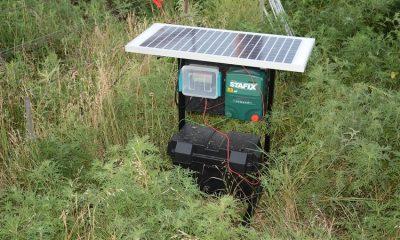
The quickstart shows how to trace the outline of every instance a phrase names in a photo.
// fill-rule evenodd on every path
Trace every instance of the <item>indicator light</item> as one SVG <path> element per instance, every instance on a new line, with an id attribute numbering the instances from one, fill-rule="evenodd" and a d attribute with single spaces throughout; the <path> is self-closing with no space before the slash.
<path id="1" fill-rule="evenodd" d="M 251 121 L 254 122 L 258 122 L 260 119 L 259 115 L 255 114 L 254 113 L 251 117 Z"/>

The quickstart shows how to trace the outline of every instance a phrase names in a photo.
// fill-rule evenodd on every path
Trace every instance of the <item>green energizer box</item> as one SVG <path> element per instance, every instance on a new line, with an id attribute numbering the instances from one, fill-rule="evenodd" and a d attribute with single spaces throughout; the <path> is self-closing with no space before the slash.
<path id="1" fill-rule="evenodd" d="M 226 75 L 225 104 L 225 115 L 228 117 L 248 121 L 259 121 L 263 115 L 263 100 L 265 93 L 265 71 L 240 68 L 231 68 Z"/>

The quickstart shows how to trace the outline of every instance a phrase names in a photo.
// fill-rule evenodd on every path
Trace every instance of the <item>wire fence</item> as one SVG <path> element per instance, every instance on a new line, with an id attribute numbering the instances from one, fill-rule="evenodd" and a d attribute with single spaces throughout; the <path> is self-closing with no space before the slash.
<path id="1" fill-rule="evenodd" d="M 28 7 L 24 5 L 25 6 L 16 7 L 12 9 L 6 9 L 0 10 L 0 15 L 5 14 L 3 13 L 8 13 L 12 11 L 13 12 L 23 10 L 21 9 Z"/>
<path id="2" fill-rule="evenodd" d="M 22 48 L 23 49 L 29 48 L 36 45 L 44 42 L 48 39 L 52 37 L 60 36 L 64 35 L 71 34 L 78 31 L 80 25 L 76 25 L 67 29 L 63 29 L 57 30 L 50 32 L 29 40 L 30 41 L 23 42 L 12 47 L 4 49 L 0 49 L 0 60 L 2 60 L 4 54 L 6 54 L 12 51 L 16 52 Z M 25 121 L 26 139 L 34 141 L 37 137 L 35 131 L 34 120 L 32 109 L 32 104 L 30 95 L 26 94 L 24 98 L 24 113 Z M 26 6 L 22 6 L 18 8 L 9 9 L 0 11 L 0 15 L 10 11 L 20 11 L 28 9 L 34 12 L 34 10 Z M 107 10 L 109 12 L 118 10 L 122 7 L 118 7 Z"/>
<path id="3" fill-rule="evenodd" d="M 1 50 L 0 53 L 2 55 L 7 53 L 11 51 L 15 51 L 19 48 L 35 45 L 37 43 L 42 40 L 44 40 L 50 37 L 51 36 L 55 35 L 58 33 L 64 32 L 65 33 L 63 30 L 58 30 L 41 36 L 30 40 L 26 42 L 16 45 L 10 48 Z"/>
<path id="4" fill-rule="evenodd" d="M 24 49 L 28 47 L 31 47 L 41 42 L 46 40 L 51 37 L 63 35 L 70 34 L 77 31 L 78 27 L 77 26 L 73 27 L 68 31 L 65 30 L 67 29 L 58 30 L 51 32 L 27 41 L 6 49 L 0 49 L 0 58 L 6 54 L 12 51 L 16 51 L 22 48 Z M 112 8 L 105 11 L 110 13 L 116 11 L 120 10 L 124 7 L 119 6 L 118 7 Z M 11 11 L 21 10 L 25 9 L 34 10 L 24 5 L 18 8 L 15 8 Z M 11 10 L 2 10 L 1 12 L 0 10 L 0 15 L 5 12 L 9 12 Z"/>

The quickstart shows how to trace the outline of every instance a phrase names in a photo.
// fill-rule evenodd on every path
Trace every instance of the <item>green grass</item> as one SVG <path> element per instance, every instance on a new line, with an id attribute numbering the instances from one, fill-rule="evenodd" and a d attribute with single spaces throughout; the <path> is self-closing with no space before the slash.
<path id="1" fill-rule="evenodd" d="M 290 23 L 297 35 L 315 37 L 317 43 L 305 74 L 280 72 L 277 81 L 272 129 L 273 141 L 270 171 L 263 175 L 263 196 L 251 227 L 245 229 L 239 224 L 244 204 L 230 196 L 212 197 L 201 193 L 187 171 L 173 167 L 165 152 L 167 142 L 176 129 L 177 116 L 174 95 L 176 76 L 176 63 L 174 59 L 152 57 L 125 53 L 122 47 L 154 21 L 283 34 L 282 28 L 263 22 L 255 0 L 243 1 L 207 0 L 191 1 L 189 16 L 182 14 L 182 1 L 167 1 L 164 12 L 160 12 L 148 1 L 75 1 L 5 0 L 0 4 L 0 239 L 234 239 L 396 239 L 400 237 L 400 89 L 399 39 L 400 3 L 394 0 L 336 1 L 285 1 L 284 6 L 289 15 Z M 220 122 L 221 118 L 210 118 L 219 128 L 263 134 L 266 130 L 263 124 L 243 123 L 236 121 Z M 26 130 L 25 101 L 28 97 L 31 102 L 35 138 L 30 137 Z M 202 123 L 201 117 L 189 116 L 193 120 Z"/>

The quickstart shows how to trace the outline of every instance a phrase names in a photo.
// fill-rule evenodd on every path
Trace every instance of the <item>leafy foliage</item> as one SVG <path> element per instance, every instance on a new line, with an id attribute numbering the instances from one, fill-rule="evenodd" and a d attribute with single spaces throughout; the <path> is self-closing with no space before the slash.
<path id="1" fill-rule="evenodd" d="M 181 169 L 177 168 L 171 170 L 161 171 L 160 167 L 167 166 L 166 162 L 159 157 L 156 147 L 148 143 L 148 139 L 136 138 L 128 143 L 126 147 L 114 146 L 107 156 L 104 161 L 94 160 L 83 182 L 77 178 L 66 181 L 58 172 L 58 164 L 47 160 L 28 173 L 28 188 L 12 187 L 1 193 L 0 235 L 1 239 L 33 238 L 76 238 L 80 237 L 100 239 L 116 238 L 137 239 L 141 238 L 156 239 L 178 238 L 194 236 L 201 238 L 224 239 L 237 238 L 241 236 L 256 236 L 250 230 L 243 227 L 234 227 L 233 223 L 239 221 L 240 217 L 235 210 L 237 203 L 232 197 L 226 196 L 219 199 L 204 199 L 189 174 Z"/>

